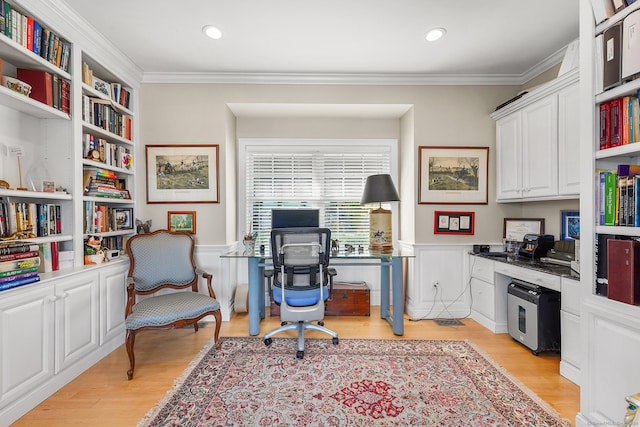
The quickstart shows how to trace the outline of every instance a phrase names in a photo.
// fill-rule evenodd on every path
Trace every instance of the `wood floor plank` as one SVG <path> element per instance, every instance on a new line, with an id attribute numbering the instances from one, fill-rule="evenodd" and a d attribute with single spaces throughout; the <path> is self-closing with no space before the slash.
<path id="1" fill-rule="evenodd" d="M 213 336 L 213 325 L 208 325 L 196 333 L 191 329 L 164 331 L 151 331 L 139 334 L 136 339 L 136 368 L 133 381 L 126 380 L 128 361 L 124 345 L 117 349 L 13 424 L 14 427 L 101 426 L 135 426 L 149 410 L 161 400 L 191 361 Z M 390 325 L 379 317 L 379 307 L 372 307 L 371 317 L 334 316 L 325 318 L 326 326 L 338 332 L 340 338 L 399 339 L 446 339 L 469 340 L 567 419 L 574 425 L 579 406 L 579 387 L 559 374 L 559 355 L 545 352 L 535 357 L 531 351 L 505 334 L 494 334 L 471 319 L 462 319 L 464 326 L 439 326 L 432 320 L 414 321 L 405 318 L 405 333 L 403 337 L 394 336 Z M 246 313 L 235 314 L 230 322 L 223 322 L 220 336 L 248 336 L 248 321 Z M 261 324 L 261 335 L 279 325 L 280 320 L 268 316 Z M 319 332 L 311 332 L 308 336 L 327 337 Z"/>

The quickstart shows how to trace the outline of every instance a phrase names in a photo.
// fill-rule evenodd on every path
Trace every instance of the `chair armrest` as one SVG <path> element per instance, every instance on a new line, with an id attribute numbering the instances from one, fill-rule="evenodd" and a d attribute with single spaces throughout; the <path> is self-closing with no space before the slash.
<path id="1" fill-rule="evenodd" d="M 205 280 L 206 278 L 207 286 L 207 290 L 209 294 L 210 297 L 216 299 L 216 297 L 212 287 L 212 280 L 213 276 L 205 271 L 197 267 L 195 271 L 197 275 L 201 275 Z"/>
<path id="2" fill-rule="evenodd" d="M 272 287 L 272 282 L 274 274 L 274 270 L 272 269 L 265 269 L 264 272 L 264 276 L 267 280 L 268 282 L 268 286 L 269 292 L 271 291 Z"/>
<path id="3" fill-rule="evenodd" d="M 135 290 L 134 279 L 131 277 L 127 277 L 127 298 L 125 310 L 125 318 L 127 317 L 131 314 L 133 305 L 135 304 L 135 295 L 134 288 Z"/>
<path id="4" fill-rule="evenodd" d="M 325 268 L 325 272 L 328 276 L 329 280 L 329 292 L 328 299 L 326 300 L 330 301 L 332 300 L 333 284 L 333 277 L 337 275 L 337 271 L 334 268 L 330 267 Z"/>

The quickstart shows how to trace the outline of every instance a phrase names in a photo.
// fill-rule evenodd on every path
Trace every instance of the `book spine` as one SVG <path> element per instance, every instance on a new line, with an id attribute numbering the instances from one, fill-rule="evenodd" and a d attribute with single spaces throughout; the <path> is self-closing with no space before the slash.
<path id="1" fill-rule="evenodd" d="M 59 269 L 59 243 L 57 242 L 51 242 L 50 244 L 51 250 L 52 271 L 58 271 Z"/>
<path id="2" fill-rule="evenodd" d="M 5 272 L 10 271 L 19 270 L 31 267 L 36 267 L 40 265 L 40 258 L 36 256 L 36 257 L 27 258 L 19 260 L 9 261 L 0 262 L 0 272 Z"/>
<path id="3" fill-rule="evenodd" d="M 614 147 L 622 145 L 622 125 L 623 127 L 622 118 L 622 98 L 617 98 L 611 101 L 610 112 L 610 146 Z"/>
<path id="4" fill-rule="evenodd" d="M 38 270 L 38 266 L 35 266 L 31 267 L 15 270 L 3 272 L 0 272 L 0 278 L 8 277 L 20 274 L 32 272 L 36 272 Z"/>
<path id="5" fill-rule="evenodd" d="M 39 255 L 39 253 L 35 251 L 30 251 L 26 252 L 10 254 L 0 255 L 0 262 L 11 261 L 34 257 Z"/>
<path id="6" fill-rule="evenodd" d="M 4 283 L 9 282 L 16 280 L 30 277 L 34 277 L 38 276 L 39 272 L 30 272 L 28 273 L 18 274 L 14 276 L 12 276 L 0 278 L 0 283 Z"/>
<path id="7" fill-rule="evenodd" d="M 21 279 L 14 281 L 4 283 L 0 283 L 0 291 L 1 291 L 33 283 L 40 281 L 40 277 L 38 276 L 34 276 L 36 277 L 30 277 Z"/>
<path id="8" fill-rule="evenodd" d="M 610 226 L 614 226 L 616 222 L 615 214 L 616 204 L 616 174 L 609 172 L 605 174 L 604 199 L 604 213 L 605 225 Z"/>
<path id="9" fill-rule="evenodd" d="M 610 140 L 610 102 L 602 102 L 599 107 L 599 147 L 601 150 L 606 149 L 611 147 Z"/>

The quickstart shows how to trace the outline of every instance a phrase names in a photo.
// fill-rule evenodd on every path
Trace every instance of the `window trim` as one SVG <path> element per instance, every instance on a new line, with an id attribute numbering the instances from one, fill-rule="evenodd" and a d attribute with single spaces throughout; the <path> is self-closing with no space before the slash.
<path id="1" fill-rule="evenodd" d="M 290 151 L 292 147 L 297 147 L 299 151 L 308 153 L 317 152 L 347 153 L 362 152 L 364 147 L 372 152 L 389 152 L 390 175 L 398 186 L 398 140 L 389 138 L 379 139 L 344 138 L 240 138 L 238 139 L 237 212 L 236 210 L 238 229 L 235 236 L 241 241 L 244 232 L 244 228 L 247 223 L 246 214 L 246 194 L 247 188 L 245 179 L 246 175 L 247 155 L 254 152 L 280 153 Z M 399 230 L 399 216 L 396 208 L 392 220 L 393 230 Z M 393 233 L 394 246 L 397 242 L 397 233 Z"/>

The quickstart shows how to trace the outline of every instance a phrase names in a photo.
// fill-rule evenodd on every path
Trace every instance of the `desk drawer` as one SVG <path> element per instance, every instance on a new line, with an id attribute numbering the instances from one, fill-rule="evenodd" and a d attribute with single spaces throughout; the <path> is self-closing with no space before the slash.
<path id="1" fill-rule="evenodd" d="M 558 276 L 527 268 L 507 264 L 499 262 L 497 262 L 495 266 L 495 273 L 501 274 L 550 289 L 557 291 L 561 291 L 561 278 Z"/>
<path id="2" fill-rule="evenodd" d="M 493 283 L 494 281 L 494 261 L 485 259 L 478 256 L 471 256 L 471 276 L 478 279 L 482 280 L 486 282 Z"/>
<path id="3" fill-rule="evenodd" d="M 470 284 L 471 286 L 471 292 L 473 299 L 472 309 L 492 320 L 495 320 L 495 287 L 491 284 L 472 277 Z"/>
<path id="4" fill-rule="evenodd" d="M 577 316 L 580 316 L 580 283 L 579 281 L 563 277 L 562 280 L 561 310 L 571 313 Z"/>

